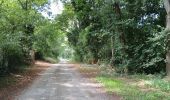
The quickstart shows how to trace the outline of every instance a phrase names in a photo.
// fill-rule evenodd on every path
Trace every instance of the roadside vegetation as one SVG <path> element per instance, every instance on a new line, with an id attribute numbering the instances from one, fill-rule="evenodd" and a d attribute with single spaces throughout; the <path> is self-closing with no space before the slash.
<path id="1" fill-rule="evenodd" d="M 61 18 L 59 16 L 53 18 L 49 15 L 48 15 L 51 11 L 50 6 L 50 2 L 47 0 L 0 0 L 0 100 L 11 100 L 10 98 L 15 95 L 18 90 L 22 89 L 28 85 L 38 74 L 40 72 L 45 69 L 43 65 L 38 66 L 35 64 L 36 60 L 46 61 L 54 63 L 58 62 L 59 52 L 63 50 L 60 44 L 65 42 L 63 38 L 65 37 L 65 33 L 62 31 L 61 26 L 63 25 L 59 25 L 60 21 L 57 20 Z M 42 15 L 42 13 L 48 13 L 46 16 Z"/>
<path id="2" fill-rule="evenodd" d="M 122 75 L 116 74 L 113 70 L 112 73 L 108 74 L 106 70 L 106 72 L 102 71 L 99 76 L 96 77 L 96 79 L 97 81 L 102 83 L 106 88 L 107 91 L 110 92 L 115 92 L 119 95 L 120 95 L 126 100 L 159 100 L 157 99 L 165 100 L 169 100 L 170 98 L 170 90 L 169 85 L 170 87 L 170 81 L 165 79 L 164 78 L 163 80 L 161 75 L 147 75 L 143 74 L 129 75 Z"/>
<path id="3" fill-rule="evenodd" d="M 116 94 L 122 98 L 124 100 L 164 100 L 169 100 L 170 98 L 170 80 L 166 79 L 162 79 L 162 75 L 149 75 L 141 74 L 127 75 L 123 75 L 115 72 L 115 70 L 111 68 L 99 67 L 99 66 L 97 67 L 93 65 L 90 65 L 90 67 L 86 65 L 81 65 L 78 69 L 81 74 L 85 77 L 89 78 L 94 81 L 101 83 L 104 87 L 103 89 L 109 93 L 111 95 Z"/>
<path id="4" fill-rule="evenodd" d="M 46 0 L 11 0 L 1 0 L 0 3 L 0 57 L 0 76 L 10 75 L 8 74 L 13 73 L 14 73 L 23 68 L 23 69 L 28 67 L 29 66 L 34 64 L 35 60 L 53 60 L 48 58 L 58 59 L 60 52 L 60 51 L 64 51 L 63 50 L 61 43 L 65 44 L 65 33 L 62 29 L 61 21 L 61 17 L 52 14 L 50 6 L 50 1 Z M 46 13 L 47 15 L 46 16 L 41 13 Z M 49 15 L 51 12 L 51 16 Z"/>

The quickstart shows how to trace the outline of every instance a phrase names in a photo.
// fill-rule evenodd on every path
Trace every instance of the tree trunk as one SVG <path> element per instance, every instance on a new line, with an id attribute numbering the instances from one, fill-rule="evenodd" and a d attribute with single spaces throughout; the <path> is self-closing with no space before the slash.
<path id="1" fill-rule="evenodd" d="M 166 23 L 166 31 L 169 32 L 170 32 L 170 0 L 164 0 L 164 5 L 167 13 L 167 17 L 166 20 L 167 18 Z M 170 42 L 169 38 L 170 39 L 168 34 L 167 39 L 167 48 L 166 61 L 166 68 L 167 76 L 170 76 L 170 49 L 169 48 Z"/>
<path id="2" fill-rule="evenodd" d="M 166 40 L 167 44 L 167 48 L 166 59 L 166 70 L 167 76 L 170 76 L 170 37 L 168 34 L 167 37 L 167 42 Z M 168 13 L 167 18 L 166 30 L 169 34 L 170 30 L 170 13 Z"/>
<path id="3" fill-rule="evenodd" d="M 170 76 L 170 52 L 169 49 L 166 55 L 166 68 L 167 76 Z"/>
<path id="4" fill-rule="evenodd" d="M 112 56 L 110 62 L 111 67 L 115 66 L 114 65 L 114 39 L 113 38 L 115 37 L 111 36 L 111 46 Z"/>
<path id="5" fill-rule="evenodd" d="M 119 38 L 122 48 L 122 50 L 121 51 L 124 56 L 125 56 L 126 52 L 125 54 L 125 39 L 126 41 L 124 31 L 122 27 L 123 27 L 121 23 L 120 25 L 117 26 L 117 31 L 120 35 L 119 34 Z M 115 0 L 115 5 L 114 3 L 115 9 L 115 13 L 117 16 L 118 23 L 120 21 L 122 21 L 122 13 L 120 5 L 120 1 L 119 0 Z M 124 60 L 122 60 L 122 64 L 124 64 Z"/>

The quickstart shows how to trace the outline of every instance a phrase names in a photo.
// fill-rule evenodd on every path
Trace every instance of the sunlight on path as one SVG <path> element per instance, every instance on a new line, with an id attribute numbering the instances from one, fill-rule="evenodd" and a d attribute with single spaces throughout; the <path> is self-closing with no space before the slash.
<path id="1" fill-rule="evenodd" d="M 60 63 L 59 64 L 55 64 L 46 71 L 40 74 L 40 77 L 35 81 L 33 83 L 29 88 L 24 90 L 21 94 L 20 96 L 16 97 L 16 99 L 14 100 L 119 100 L 119 98 L 108 95 L 105 91 L 100 88 L 103 87 L 99 84 L 90 82 L 87 78 L 84 78 L 77 72 L 75 66 L 74 68 L 74 64 L 67 64 L 65 59 L 61 59 Z"/>

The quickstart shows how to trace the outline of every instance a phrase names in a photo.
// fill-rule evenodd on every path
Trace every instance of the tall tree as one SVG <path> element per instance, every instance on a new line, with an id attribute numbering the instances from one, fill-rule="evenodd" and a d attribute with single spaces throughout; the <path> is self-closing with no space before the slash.
<path id="1" fill-rule="evenodd" d="M 69 32 L 68 35 L 69 42 L 73 45 L 75 50 L 82 60 L 87 59 L 93 58 L 98 59 L 105 61 L 110 61 L 114 63 L 115 67 L 119 72 L 123 72 L 127 68 L 129 72 L 152 73 L 160 72 L 165 70 L 165 44 L 163 39 L 165 37 L 159 33 L 162 32 L 164 25 L 165 18 L 164 17 L 166 13 L 164 10 L 163 4 L 161 0 L 136 0 L 138 1 L 130 0 L 75 0 L 71 0 L 70 4 L 72 4 L 74 14 L 74 18 L 73 22 L 76 23 Z"/>
<path id="2" fill-rule="evenodd" d="M 168 34 L 167 37 L 167 47 L 166 60 L 166 65 L 167 75 L 170 76 L 170 0 L 164 0 L 164 5 L 167 13 L 166 22 L 167 23 L 166 26 L 166 30 Z"/>

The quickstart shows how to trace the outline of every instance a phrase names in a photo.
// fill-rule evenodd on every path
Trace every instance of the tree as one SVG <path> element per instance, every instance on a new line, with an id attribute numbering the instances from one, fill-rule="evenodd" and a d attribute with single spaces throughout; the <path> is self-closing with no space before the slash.
<path id="1" fill-rule="evenodd" d="M 47 1 L 45 0 L 37 0 L 39 1 L 31 0 L 2 0 L 2 2 L 0 2 L 0 27 L 0 74 L 6 74 L 12 71 L 14 71 L 24 64 L 32 62 L 30 60 L 32 59 L 30 55 L 30 51 L 33 50 L 33 45 L 35 41 L 35 37 L 34 34 L 40 20 L 44 19 L 41 14 L 40 14 L 36 8 L 42 7 Z"/>
<path id="2" fill-rule="evenodd" d="M 140 73 L 154 73 L 158 72 L 165 71 L 165 45 L 164 38 L 165 38 L 164 34 L 161 35 L 164 25 L 164 20 L 165 12 L 161 0 L 140 0 L 136 1 L 128 0 L 95 0 L 91 1 L 83 0 L 72 0 L 70 3 L 73 8 L 74 16 L 72 28 L 68 33 L 68 38 L 70 43 L 74 48 L 77 53 L 76 53 L 82 61 L 87 61 L 92 58 L 94 59 L 98 59 L 101 61 L 109 62 L 111 61 L 117 71 L 122 73 L 126 72 L 133 73 L 139 72 Z"/>
<path id="3" fill-rule="evenodd" d="M 167 25 L 166 23 L 166 30 L 168 34 L 167 37 L 167 48 L 166 61 L 166 67 L 167 75 L 170 76 L 170 33 L 169 35 L 170 29 L 170 0 L 164 0 L 164 3 L 167 14 L 166 21 Z"/>

